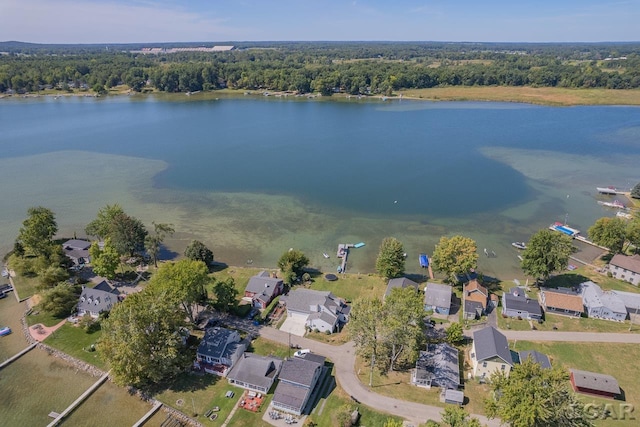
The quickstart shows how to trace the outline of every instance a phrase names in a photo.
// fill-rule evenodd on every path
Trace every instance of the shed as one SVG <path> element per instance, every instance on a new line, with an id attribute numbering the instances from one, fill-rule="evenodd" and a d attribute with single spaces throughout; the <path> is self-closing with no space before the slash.
<path id="1" fill-rule="evenodd" d="M 609 375 L 572 369 L 570 371 L 570 380 L 572 387 L 575 392 L 603 397 L 614 398 L 622 393 L 616 379 Z"/>

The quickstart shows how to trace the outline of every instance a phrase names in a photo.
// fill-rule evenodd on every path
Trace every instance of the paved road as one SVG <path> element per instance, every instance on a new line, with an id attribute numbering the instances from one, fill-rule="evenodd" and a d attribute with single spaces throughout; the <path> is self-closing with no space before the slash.
<path id="1" fill-rule="evenodd" d="M 270 327 L 262 327 L 258 333 L 264 338 L 288 345 L 291 338 L 291 344 L 307 348 L 318 354 L 330 358 L 334 364 L 336 379 L 345 392 L 364 404 L 377 410 L 401 417 L 417 425 L 424 423 L 427 419 L 440 420 L 443 408 L 416 403 L 392 398 L 375 393 L 368 387 L 362 384 L 355 373 L 355 353 L 353 341 L 340 346 L 335 346 L 300 337 L 295 337 Z M 479 418 L 482 423 L 492 427 L 497 427 L 501 424 L 496 420 L 490 420 L 480 415 L 473 415 Z"/>

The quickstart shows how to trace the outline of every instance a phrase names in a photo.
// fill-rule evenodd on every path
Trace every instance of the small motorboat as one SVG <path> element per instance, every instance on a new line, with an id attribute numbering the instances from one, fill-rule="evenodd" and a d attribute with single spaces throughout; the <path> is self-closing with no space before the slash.
<path id="1" fill-rule="evenodd" d="M 526 249 L 526 243 L 524 242 L 513 242 L 512 245 L 513 246 L 518 249 L 522 250 Z"/>
<path id="2" fill-rule="evenodd" d="M 11 329 L 7 326 L 0 328 L 0 336 L 5 336 L 11 334 Z"/>

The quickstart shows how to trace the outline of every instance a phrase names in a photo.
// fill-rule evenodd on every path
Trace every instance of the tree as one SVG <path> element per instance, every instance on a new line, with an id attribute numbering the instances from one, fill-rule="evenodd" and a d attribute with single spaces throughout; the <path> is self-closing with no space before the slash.
<path id="1" fill-rule="evenodd" d="M 457 282 L 460 275 L 466 274 L 472 269 L 476 267 L 478 258 L 476 242 L 469 238 L 457 235 L 450 238 L 443 236 L 437 244 L 432 257 L 432 262 L 435 269 L 440 272 L 443 272 L 452 279 L 453 282 Z"/>
<path id="2" fill-rule="evenodd" d="M 55 285 L 68 279 L 70 275 L 66 269 L 59 266 L 51 265 L 39 272 L 40 286 L 41 289 L 46 289 L 50 288 Z"/>
<path id="3" fill-rule="evenodd" d="M 580 402 L 569 386 L 569 373 L 557 364 L 551 369 L 545 369 L 530 359 L 526 359 L 522 364 L 514 366 L 508 377 L 501 371 L 495 372 L 491 377 L 491 388 L 494 396 L 485 401 L 485 407 L 487 414 L 490 418 L 498 418 L 504 423 L 516 427 L 546 427 L 550 426 L 575 427 L 584 427 L 593 425 L 584 409 L 584 403 Z"/>
<path id="4" fill-rule="evenodd" d="M 152 277 L 147 286 L 151 291 L 162 293 L 175 304 L 181 306 L 191 322 L 195 322 L 198 307 L 198 303 L 206 301 L 206 286 L 209 282 L 208 269 L 201 261 L 195 261 L 185 259 L 172 263 L 162 264 Z"/>
<path id="5" fill-rule="evenodd" d="M 143 224 L 137 219 L 126 214 L 118 204 L 107 205 L 99 210 L 96 219 L 91 222 L 86 226 L 85 230 L 88 235 L 92 235 L 104 240 L 110 238 L 114 247 L 120 255 L 126 255 L 133 256 L 136 251 L 140 251 L 144 249 L 144 244 L 147 232 Z"/>
<path id="6" fill-rule="evenodd" d="M 119 204 L 114 204 L 112 205 L 107 205 L 99 210 L 96 218 L 85 227 L 85 231 L 88 235 L 95 236 L 103 240 L 109 237 L 113 224 L 117 215 L 125 214 L 122 208 Z"/>
<path id="7" fill-rule="evenodd" d="M 371 358 L 371 366 L 372 372 L 379 350 L 379 340 L 382 335 L 382 328 L 383 306 L 379 298 L 364 298 L 354 301 L 350 315 L 348 326 L 349 337 L 354 341 L 357 352 L 365 359 Z"/>
<path id="8" fill-rule="evenodd" d="M 378 256 L 376 260 L 376 270 L 378 274 L 386 278 L 393 278 L 401 276 L 404 274 L 405 262 L 404 252 L 402 243 L 394 237 L 386 237 L 381 243 Z"/>
<path id="9" fill-rule="evenodd" d="M 152 222 L 154 229 L 154 233 L 146 236 L 145 243 L 146 248 L 149 253 L 153 259 L 154 265 L 157 269 L 157 261 L 161 246 L 164 240 L 167 236 L 172 235 L 175 231 L 172 224 L 156 223 Z"/>
<path id="10" fill-rule="evenodd" d="M 406 364 L 414 364 L 420 348 L 424 340 L 424 305 L 422 295 L 414 288 L 410 286 L 405 288 L 394 288 L 385 299 L 383 307 L 383 317 L 378 320 L 382 323 L 382 347 L 386 349 L 389 362 L 389 370 L 394 371 L 395 363 L 402 359 Z"/>
<path id="11" fill-rule="evenodd" d="M 100 249 L 98 242 L 93 242 L 89 250 L 93 270 L 97 275 L 105 277 L 111 280 L 115 279 L 118 265 L 120 265 L 120 255 L 111 243 L 111 241 L 108 237 L 104 242 L 102 249 Z"/>
<path id="12" fill-rule="evenodd" d="M 616 217 L 604 217 L 597 220 L 588 230 L 588 236 L 594 243 L 608 248 L 613 253 L 619 253 L 622 251 L 625 241 L 627 226 L 623 219 Z"/>
<path id="13" fill-rule="evenodd" d="M 337 425 L 341 427 L 351 427 L 352 425 L 351 415 L 353 411 L 353 407 L 348 404 L 344 404 L 337 410 L 336 417 Z"/>
<path id="14" fill-rule="evenodd" d="M 569 257 L 574 250 L 571 238 L 565 234 L 547 229 L 542 229 L 533 235 L 529 241 L 526 249 L 522 250 L 522 268 L 525 273 L 536 278 L 541 278 L 546 281 L 553 272 L 564 270 L 568 265 Z"/>
<path id="15" fill-rule="evenodd" d="M 40 304 L 41 309 L 46 312 L 57 318 L 63 318 L 69 316 L 78 303 L 78 296 L 74 287 L 64 283 L 59 283 L 58 285 L 42 293 L 42 298 Z"/>
<path id="16" fill-rule="evenodd" d="M 193 240 L 187 247 L 184 254 L 188 259 L 204 262 L 208 267 L 214 260 L 214 255 L 210 249 L 206 247 L 203 243 L 197 240 Z"/>
<path id="17" fill-rule="evenodd" d="M 446 330 L 446 341 L 451 344 L 458 344 L 464 340 L 464 335 L 462 325 L 458 322 L 453 322 Z"/>
<path id="18" fill-rule="evenodd" d="M 57 233 L 58 228 L 54 213 L 49 209 L 42 207 L 33 207 L 28 209 L 28 218 L 24 220 L 17 239 L 23 247 L 34 255 L 38 256 L 43 255 L 48 255 L 52 245 L 52 238 Z"/>
<path id="19" fill-rule="evenodd" d="M 184 313 L 176 308 L 175 303 L 162 292 L 151 291 L 147 288 L 142 292 L 129 295 L 125 300 L 118 304 L 111 310 L 109 318 L 102 322 L 103 333 L 97 347 L 104 355 L 110 366 L 114 382 L 121 385 L 131 385 L 137 387 L 145 387 L 172 378 L 187 367 L 191 361 L 191 355 L 184 351 L 183 337 L 180 331 L 184 324 Z"/>
<path id="20" fill-rule="evenodd" d="M 630 194 L 632 198 L 640 199 L 640 183 L 639 183 L 635 185 L 631 191 Z"/>
<path id="21" fill-rule="evenodd" d="M 640 248 L 640 213 L 639 211 L 627 225 L 626 231 L 627 241 L 627 246 L 634 245 L 636 253 Z"/>
<path id="22" fill-rule="evenodd" d="M 217 281 L 213 288 L 213 292 L 216 298 L 216 301 L 214 305 L 216 309 L 222 312 L 229 312 L 237 306 L 237 299 L 238 291 L 235 287 L 235 283 L 233 278 L 228 278 L 224 280 Z"/>
<path id="23" fill-rule="evenodd" d="M 442 413 L 442 422 L 445 423 L 445 426 L 454 427 L 481 427 L 479 420 L 470 416 L 463 408 L 456 406 L 447 406 Z"/>
<path id="24" fill-rule="evenodd" d="M 305 267 L 309 264 L 309 260 L 303 252 L 295 249 L 291 249 L 284 253 L 283 253 L 278 262 L 278 266 L 282 272 L 284 282 L 290 285 L 303 273 Z"/>

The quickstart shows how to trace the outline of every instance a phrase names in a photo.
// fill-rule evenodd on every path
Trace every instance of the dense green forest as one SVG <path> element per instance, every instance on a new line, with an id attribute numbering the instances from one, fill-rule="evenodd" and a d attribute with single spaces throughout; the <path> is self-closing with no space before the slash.
<path id="1" fill-rule="evenodd" d="M 206 53 L 194 52 L 147 54 L 137 52 L 146 45 L 41 45 L 4 41 L 0 45 L 0 93 L 11 91 L 21 93 L 53 88 L 61 90 L 80 88 L 101 92 L 123 84 L 136 91 L 153 89 L 168 92 L 189 92 L 227 88 L 251 90 L 293 91 L 302 93 L 317 92 L 327 95 L 337 92 L 352 94 L 391 94 L 394 90 L 451 86 L 517 86 L 627 89 L 640 87 L 640 43 L 551 44 L 406 42 L 293 42 L 219 43 L 236 46 L 232 51 Z M 160 48 L 199 46 L 203 44 L 154 44 Z"/>

